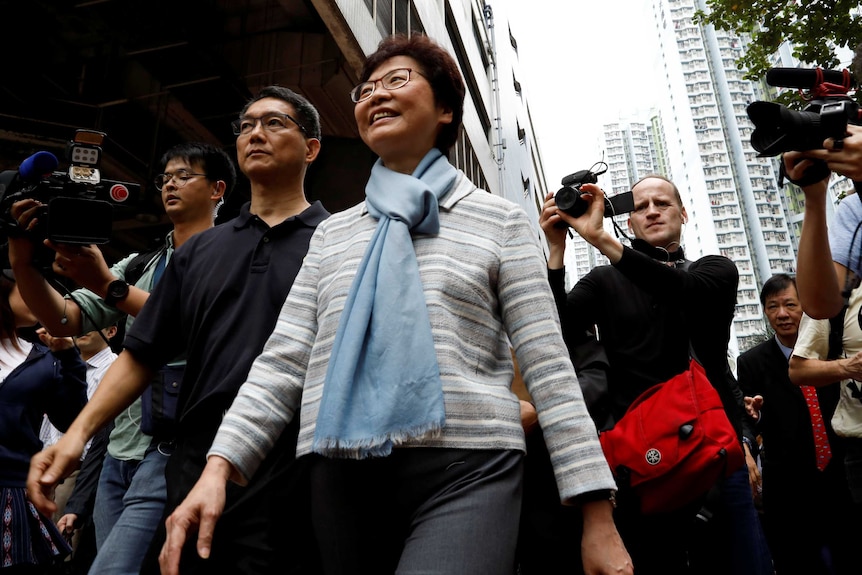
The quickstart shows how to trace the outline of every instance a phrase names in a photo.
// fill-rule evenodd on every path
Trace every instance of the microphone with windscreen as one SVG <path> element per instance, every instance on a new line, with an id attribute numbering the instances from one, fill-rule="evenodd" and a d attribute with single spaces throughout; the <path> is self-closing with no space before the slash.
<path id="1" fill-rule="evenodd" d="M 859 124 L 862 117 L 859 106 L 847 93 L 855 86 L 855 81 L 848 70 L 834 70 L 795 68 L 771 68 L 766 75 L 767 83 L 772 86 L 808 90 L 807 105 L 800 111 L 791 109 L 777 102 L 761 101 L 752 102 L 747 108 L 747 113 L 755 128 L 751 135 L 751 146 L 762 156 L 774 156 L 789 151 L 802 151 L 823 148 L 823 142 L 830 137 L 840 141 L 846 136 L 848 123 Z"/>
<path id="2" fill-rule="evenodd" d="M 855 80 L 848 70 L 832 70 L 817 68 L 812 69 L 802 68 L 776 67 L 768 70 L 766 74 L 766 81 L 770 86 L 803 89 L 811 89 L 821 84 L 825 83 L 842 86 L 846 85 L 846 89 L 856 85 Z"/>
<path id="3" fill-rule="evenodd" d="M 33 182 L 51 174 L 59 166 L 59 162 L 55 155 L 46 151 L 39 151 L 22 161 L 18 170 L 18 174 L 24 181 Z"/>

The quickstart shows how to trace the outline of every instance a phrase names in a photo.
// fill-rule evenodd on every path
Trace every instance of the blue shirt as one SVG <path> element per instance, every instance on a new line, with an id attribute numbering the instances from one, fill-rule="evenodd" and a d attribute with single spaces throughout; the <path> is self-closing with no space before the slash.
<path id="1" fill-rule="evenodd" d="M 829 230 L 829 241 L 833 261 L 842 265 L 852 271 L 858 276 L 862 276 L 862 230 L 860 226 L 862 222 L 862 198 L 857 194 L 851 194 L 841 201 L 836 210 L 835 217 Z"/>

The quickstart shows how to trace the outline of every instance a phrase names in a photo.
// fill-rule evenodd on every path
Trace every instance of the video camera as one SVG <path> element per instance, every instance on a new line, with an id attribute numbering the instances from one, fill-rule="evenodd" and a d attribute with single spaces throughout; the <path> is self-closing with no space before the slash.
<path id="1" fill-rule="evenodd" d="M 789 151 L 802 151 L 822 148 L 824 139 L 830 138 L 841 139 L 846 135 L 848 123 L 859 124 L 862 117 L 859 105 L 847 94 L 857 86 L 848 69 L 836 70 L 789 68 L 771 68 L 766 75 L 767 84 L 776 87 L 797 88 L 808 103 L 802 111 L 794 111 L 776 102 L 756 101 L 747 107 L 747 114 L 756 127 L 751 136 L 751 146 L 762 156 L 773 156 Z M 802 90 L 809 90 L 807 96 Z"/>
<path id="2" fill-rule="evenodd" d="M 10 170 L 0 173 L 0 229 L 8 235 L 27 234 L 39 245 L 46 238 L 56 243 L 84 245 L 110 243 L 115 207 L 135 205 L 140 194 L 140 184 L 102 179 L 99 168 L 105 134 L 97 131 L 78 129 L 66 148 L 66 155 L 70 164 L 67 172 L 55 171 L 60 163 L 54 155 L 46 151 L 37 152 L 23 161 L 17 170 Z M 20 228 L 10 212 L 12 204 L 23 199 L 35 199 L 44 205 L 37 215 L 38 221 L 35 229 L 26 231 Z"/>
<path id="3" fill-rule="evenodd" d="M 603 162 L 598 162 L 587 170 L 581 170 L 565 177 L 561 181 L 562 187 L 555 194 L 556 207 L 575 218 L 582 216 L 587 210 L 589 203 L 581 197 L 582 193 L 580 189 L 584 183 L 597 183 L 599 176 L 607 171 L 607 165 Z M 609 197 L 605 196 L 605 202 L 604 217 L 611 217 L 633 211 L 634 207 L 632 193 L 629 191 Z M 605 169 L 593 170 L 597 166 L 603 165 Z M 562 221 L 560 227 L 567 227 Z"/>

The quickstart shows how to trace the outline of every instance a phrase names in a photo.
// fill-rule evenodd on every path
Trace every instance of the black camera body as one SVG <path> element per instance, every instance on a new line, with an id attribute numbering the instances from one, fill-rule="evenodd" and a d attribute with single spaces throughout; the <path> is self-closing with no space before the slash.
<path id="1" fill-rule="evenodd" d="M 762 156 L 774 156 L 789 151 L 802 151 L 822 148 L 824 139 L 830 138 L 841 139 L 846 135 L 848 123 L 859 124 L 862 116 L 858 103 L 847 95 L 856 83 L 847 71 L 788 68 L 772 68 L 766 73 L 767 84 L 778 87 L 809 89 L 808 104 L 800 111 L 792 110 L 776 102 L 756 101 L 747 106 L 747 114 L 756 127 L 751 136 L 751 146 Z"/>
<path id="2" fill-rule="evenodd" d="M 84 245 L 110 243 L 115 209 L 126 206 L 132 209 L 140 195 L 140 184 L 102 179 L 99 168 L 104 133 L 87 130 L 78 130 L 73 141 L 68 143 L 66 153 L 71 165 L 67 172 L 57 171 L 58 161 L 50 152 L 38 152 L 24 161 L 17 170 L 0 172 L 0 229 L 8 235 L 27 234 L 39 245 L 46 238 L 56 243 Z M 38 214 L 36 228 L 23 231 L 10 213 L 12 204 L 23 199 L 33 199 L 43 204 Z"/>
<path id="3" fill-rule="evenodd" d="M 582 170 L 564 177 L 560 183 L 564 186 L 555 193 L 555 201 L 557 208 L 576 218 L 581 216 L 587 211 L 589 203 L 581 197 L 582 193 L 580 189 L 584 183 L 597 183 L 599 176 L 607 169 L 596 172 L 589 170 Z M 609 197 L 605 196 L 604 217 L 611 217 L 633 211 L 634 207 L 632 194 L 630 191 Z"/>

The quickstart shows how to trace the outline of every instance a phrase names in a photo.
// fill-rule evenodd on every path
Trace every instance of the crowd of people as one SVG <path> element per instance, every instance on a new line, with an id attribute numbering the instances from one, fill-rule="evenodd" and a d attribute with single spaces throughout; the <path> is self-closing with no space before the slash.
<path id="1" fill-rule="evenodd" d="M 236 182 L 234 163 L 221 148 L 195 142 L 177 145 L 163 154 L 155 183 L 173 228 L 157 251 L 130 255 L 109 267 L 97 247 L 54 244 L 53 272 L 80 287 L 63 296 L 35 263 L 40 203 L 22 199 L 11 209 L 21 231 L 9 237 L 9 264 L 0 281 L 0 500 L 3 511 L 0 574 L 92 573 L 403 574 L 531 575 L 535 573 L 775 575 L 859 573 L 854 552 L 862 493 L 862 333 L 858 279 L 862 274 L 862 203 L 853 195 L 841 202 L 835 229 L 826 229 L 826 180 L 803 185 L 807 201 L 796 276 L 777 274 L 762 285 L 761 302 L 775 336 L 741 355 L 735 371 L 727 354 L 739 278 L 735 263 L 716 254 L 689 261 L 681 245 L 688 215 L 677 185 L 657 173 L 633 183 L 628 243 L 605 228 L 605 192 L 595 183 L 581 186 L 587 211 L 577 217 L 557 208 L 553 193 L 545 197 L 539 220 L 548 255 L 522 207 L 478 188 L 446 158 L 461 131 L 465 88 L 456 60 L 426 35 L 387 37 L 367 59 L 351 97 L 359 136 L 376 155 L 361 204 L 334 214 L 306 198 L 303 179 L 321 150 L 321 119 L 309 100 L 282 86 L 267 86 L 248 101 L 234 123 L 238 169 L 250 180 L 250 199 L 232 220 L 214 226 L 217 209 Z M 686 370 L 692 361 L 701 364 L 746 457 L 690 503 L 653 514 L 638 505 L 639 492 L 606 462 L 598 434 L 612 428 L 642 393 Z M 827 139 L 822 149 L 784 154 L 786 175 L 797 182 L 815 165 L 862 182 L 862 129 L 851 125 L 844 139 Z M 609 259 L 566 290 L 564 256 L 570 228 Z M 119 356 L 108 346 L 120 322 L 126 323 Z"/>

